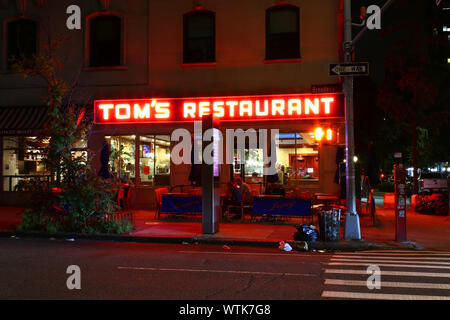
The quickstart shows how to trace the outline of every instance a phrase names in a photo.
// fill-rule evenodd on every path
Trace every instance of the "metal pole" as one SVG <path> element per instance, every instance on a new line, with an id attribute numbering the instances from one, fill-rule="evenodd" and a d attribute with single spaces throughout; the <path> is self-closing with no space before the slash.
<path id="1" fill-rule="evenodd" d="M 354 126 L 353 103 L 353 76 L 345 76 L 344 79 L 345 105 L 345 125 L 346 147 L 346 203 L 347 211 L 345 217 L 344 236 L 344 240 L 361 240 L 359 217 L 356 210 L 355 183 L 354 147 Z M 352 52 L 353 48 L 352 41 L 351 1 L 352 0 L 345 0 L 344 7 L 344 62 L 352 62 Z"/>
<path id="2" fill-rule="evenodd" d="M 358 40 L 362 37 L 367 30 L 368 30 L 367 25 L 365 25 L 362 30 L 358 33 L 352 41 L 352 45 L 355 45 Z M 381 16 L 384 12 L 384 11 L 396 0 L 388 0 L 381 9 L 380 12 Z"/>

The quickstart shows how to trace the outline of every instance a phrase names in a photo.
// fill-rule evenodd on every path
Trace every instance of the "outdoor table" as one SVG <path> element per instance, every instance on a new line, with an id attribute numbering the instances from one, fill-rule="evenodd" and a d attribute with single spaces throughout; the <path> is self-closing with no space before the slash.
<path id="1" fill-rule="evenodd" d="M 319 195 L 317 196 L 316 197 L 317 201 L 323 203 L 327 205 L 336 201 L 339 200 L 339 197 L 335 195 Z"/>
<path id="2" fill-rule="evenodd" d="M 265 198 L 280 198 L 283 196 L 279 195 L 257 195 L 254 197 Z"/>
<path id="3" fill-rule="evenodd" d="M 317 197 L 326 196 L 336 196 L 335 194 L 329 193 L 314 193 L 314 195 L 317 199 Z"/>

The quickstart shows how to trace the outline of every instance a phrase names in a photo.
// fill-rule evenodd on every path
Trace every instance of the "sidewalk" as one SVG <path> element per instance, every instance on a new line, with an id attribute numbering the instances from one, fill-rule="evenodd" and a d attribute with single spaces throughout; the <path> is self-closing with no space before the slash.
<path id="1" fill-rule="evenodd" d="M 195 222 L 187 222 L 183 220 L 170 219 L 154 220 L 154 211 L 148 210 L 134 210 L 136 229 L 128 235 L 97 236 L 87 235 L 65 234 L 60 236 L 91 239 L 145 242 L 200 243 L 277 247 L 280 241 L 294 241 L 293 235 L 296 231 L 294 224 L 289 225 L 254 223 L 220 223 L 219 232 L 213 235 L 203 235 L 200 219 Z M 370 217 L 364 216 L 360 217 L 362 241 L 341 241 L 337 243 L 310 243 L 310 249 L 347 250 L 382 248 L 398 248 L 419 249 L 450 250 L 450 216 L 423 215 L 409 210 L 407 214 L 407 223 L 408 243 L 395 243 L 395 229 L 394 210 L 377 207 L 377 223 L 373 225 Z M 14 231 L 21 222 L 21 208 L 0 208 L 0 225 L 1 235 L 6 236 L 18 235 L 27 236 Z M 34 235 L 44 237 L 49 235 L 38 233 Z M 341 237 L 343 233 L 343 226 L 341 226 Z"/>

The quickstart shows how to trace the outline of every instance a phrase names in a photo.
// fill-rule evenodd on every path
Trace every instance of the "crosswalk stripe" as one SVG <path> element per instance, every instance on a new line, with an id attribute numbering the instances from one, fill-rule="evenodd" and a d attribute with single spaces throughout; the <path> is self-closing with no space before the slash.
<path id="1" fill-rule="evenodd" d="M 419 265 L 413 264 L 415 265 L 405 264 L 400 264 L 376 263 L 375 265 L 379 266 L 380 267 L 392 267 L 413 268 L 421 268 L 442 269 L 446 269 L 450 270 L 450 266 L 427 265 Z M 367 263 L 361 262 L 363 263 L 355 262 L 332 262 L 327 265 L 334 266 L 367 266 L 375 264 L 373 263 Z"/>
<path id="2" fill-rule="evenodd" d="M 381 287 L 407 288 L 430 289 L 435 289 L 450 290 L 450 284 L 432 283 L 397 282 L 393 282 L 381 281 Z M 325 279 L 325 285 L 331 285 L 352 286 L 356 286 L 367 287 L 367 281 L 350 280 L 332 279 Z"/>
<path id="3" fill-rule="evenodd" d="M 357 255 L 364 255 L 371 256 L 369 255 L 386 256 L 450 256 L 450 254 L 448 253 L 391 253 L 385 252 L 387 253 L 367 252 L 343 252 L 339 254 L 342 255 L 346 255 L 350 256 Z"/>
<path id="4" fill-rule="evenodd" d="M 450 297 L 442 296 L 418 295 L 396 294 L 367 293 L 353 292 L 329 291 L 323 291 L 322 297 L 333 298 L 341 298 L 364 299 L 370 299 L 393 300 L 450 300 Z"/>
<path id="5" fill-rule="evenodd" d="M 419 250 L 415 251 L 411 250 L 371 250 L 370 253 L 411 253 L 409 254 L 417 253 L 421 254 L 422 253 L 427 253 L 444 254 L 449 254 L 449 252 L 445 251 L 433 251 Z M 352 253 L 356 253 L 358 252 L 354 252 Z M 345 253 L 347 253 L 346 251 Z"/>
<path id="6" fill-rule="evenodd" d="M 362 299 L 403 300 L 450 300 L 450 285 L 448 282 L 450 266 L 450 252 L 445 252 L 427 251 L 414 253 L 397 250 L 395 251 L 381 251 L 342 253 L 337 253 L 331 257 L 324 272 L 329 275 L 334 274 L 334 279 L 325 279 L 324 285 L 327 286 L 322 293 L 322 298 L 353 299 Z M 367 281 L 361 280 L 361 275 L 369 275 L 372 273 L 360 269 L 365 268 L 371 265 L 375 265 L 381 268 L 380 276 L 412 277 L 401 282 L 395 281 L 380 281 L 381 290 L 385 288 L 403 288 L 403 293 L 399 294 L 389 293 L 383 293 L 379 290 L 375 291 L 367 292 L 368 285 Z M 408 289 L 411 290 L 415 289 L 442 290 L 434 295 L 422 295 L 418 292 L 404 292 Z M 436 280 L 431 283 L 425 282 L 417 282 L 421 278 L 435 278 Z M 415 268 L 409 271 L 399 271 L 403 268 Z M 347 275 L 347 279 L 342 279 L 339 275 Z"/>
<path id="7" fill-rule="evenodd" d="M 450 278 L 450 273 L 436 273 L 420 272 L 398 271 L 381 271 L 381 275 L 404 276 L 428 277 L 435 277 Z M 366 275 L 368 274 L 366 270 L 360 270 L 338 269 L 327 269 L 326 268 L 325 273 L 346 274 L 362 274 Z"/>
<path id="8" fill-rule="evenodd" d="M 400 256 L 391 257 L 375 256 L 377 257 L 368 256 L 344 255 L 338 254 L 340 255 L 334 255 L 333 258 L 344 258 L 361 259 L 375 259 L 373 258 L 387 260 L 395 258 L 395 259 L 410 260 L 433 260 L 446 261 L 450 261 L 450 258 L 446 258 L 428 257 L 425 256 L 421 257 L 398 257 Z"/>
<path id="9" fill-rule="evenodd" d="M 357 259 L 337 258 L 331 258 L 330 261 L 335 262 L 352 262 L 356 261 L 361 262 L 365 262 L 378 263 L 376 262 L 383 263 L 393 263 L 406 264 L 411 263 L 418 264 L 439 265 L 445 265 L 450 267 L 450 262 L 429 261 L 423 261 L 395 260 L 379 260 L 374 258 L 373 260 L 369 259 Z"/>

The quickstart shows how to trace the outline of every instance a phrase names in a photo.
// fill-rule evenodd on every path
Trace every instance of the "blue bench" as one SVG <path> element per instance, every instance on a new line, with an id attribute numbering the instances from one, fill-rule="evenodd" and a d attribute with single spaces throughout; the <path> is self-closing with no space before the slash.
<path id="1" fill-rule="evenodd" d="M 299 217 L 308 217 L 312 219 L 312 214 L 311 207 L 312 203 L 311 200 L 303 199 L 290 198 L 280 197 L 254 197 L 253 201 L 252 210 L 252 216 L 260 216 L 264 215 L 269 216 L 276 216 Z"/>
<path id="2" fill-rule="evenodd" d="M 193 195 L 181 194 L 161 194 L 160 214 L 202 214 L 202 197 Z"/>

